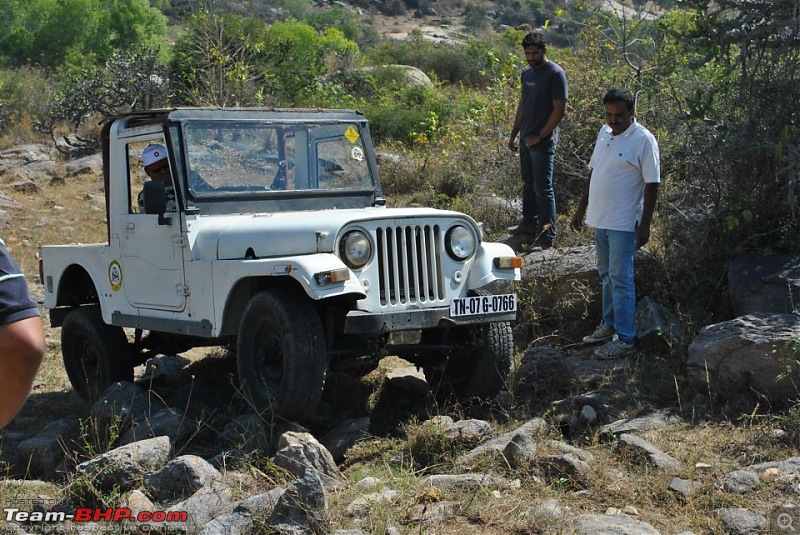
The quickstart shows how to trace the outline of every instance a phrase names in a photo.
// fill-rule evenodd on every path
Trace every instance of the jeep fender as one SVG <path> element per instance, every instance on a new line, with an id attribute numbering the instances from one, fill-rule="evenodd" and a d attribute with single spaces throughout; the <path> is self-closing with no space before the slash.
<path id="1" fill-rule="evenodd" d="M 512 248 L 506 244 L 494 242 L 481 242 L 469 275 L 468 284 L 468 289 L 476 289 L 484 286 L 497 280 L 502 280 L 517 281 L 521 280 L 520 269 L 498 269 L 494 264 L 494 259 L 498 257 L 503 257 L 516 256 Z"/>
<path id="2" fill-rule="evenodd" d="M 314 300 L 319 300 L 334 296 L 353 295 L 360 299 L 366 297 L 366 293 L 357 276 L 335 255 L 328 253 L 319 253 L 308 255 L 269 259 L 270 272 L 273 276 L 288 275 L 298 282 L 304 289 L 307 295 Z M 316 275 L 336 270 L 347 270 L 349 278 L 341 282 L 319 284 Z"/>

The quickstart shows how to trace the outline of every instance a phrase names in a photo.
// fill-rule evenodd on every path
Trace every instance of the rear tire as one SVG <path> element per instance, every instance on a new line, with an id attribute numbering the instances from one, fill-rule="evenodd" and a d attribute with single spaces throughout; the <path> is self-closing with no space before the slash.
<path id="1" fill-rule="evenodd" d="M 289 420 L 303 420 L 313 415 L 323 391 L 328 366 L 323 327 L 317 312 L 309 301 L 286 289 L 270 289 L 255 294 L 247 304 L 239 330 L 237 344 L 237 363 L 240 382 L 246 396 L 259 413 Z"/>
<path id="2" fill-rule="evenodd" d="M 95 400 L 113 383 L 119 381 L 133 381 L 132 351 L 122 327 L 110 326 L 104 323 L 99 306 L 87 306 L 74 309 L 67 314 L 62 325 L 61 335 L 62 355 L 66 371 L 74 390 L 86 399 Z"/>

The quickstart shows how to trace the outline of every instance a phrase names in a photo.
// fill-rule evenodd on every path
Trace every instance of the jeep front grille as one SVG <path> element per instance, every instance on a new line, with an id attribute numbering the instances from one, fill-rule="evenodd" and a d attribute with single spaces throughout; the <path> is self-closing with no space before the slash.
<path id="1" fill-rule="evenodd" d="M 438 225 L 408 225 L 410 226 L 383 227 L 377 228 L 377 252 L 381 305 L 386 306 L 415 303 L 429 303 L 444 300 L 444 286 L 442 272 L 442 244 Z"/>

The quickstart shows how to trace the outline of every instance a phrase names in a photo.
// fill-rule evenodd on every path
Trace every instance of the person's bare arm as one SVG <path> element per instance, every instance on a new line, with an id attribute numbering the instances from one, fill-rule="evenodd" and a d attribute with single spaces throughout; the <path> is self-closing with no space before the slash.
<path id="1" fill-rule="evenodd" d="M 31 389 L 34 378 L 42 361 L 46 348 L 43 326 L 40 317 L 36 316 L 17 321 L 0 327 L 0 391 L 3 395 L 0 399 L 0 428 L 4 427 L 17 413 L 25 401 Z"/>
<path id="2" fill-rule="evenodd" d="M 517 106 L 514 122 L 509 136 L 508 147 L 512 152 L 516 152 L 518 148 L 516 141 L 517 135 L 518 135 L 522 120 L 522 99 L 520 99 Z"/>
<path id="3" fill-rule="evenodd" d="M 650 225 L 656 202 L 658 189 L 658 183 L 646 183 L 644 191 L 644 200 L 642 217 L 636 232 L 637 247 L 641 247 L 648 243 L 650 236 Z"/>
<path id="4" fill-rule="evenodd" d="M 587 181 L 577 208 L 575 213 L 571 219 L 570 226 L 573 230 L 577 232 L 581 231 L 583 227 L 586 210 L 588 206 L 589 194 L 591 175 Z"/>

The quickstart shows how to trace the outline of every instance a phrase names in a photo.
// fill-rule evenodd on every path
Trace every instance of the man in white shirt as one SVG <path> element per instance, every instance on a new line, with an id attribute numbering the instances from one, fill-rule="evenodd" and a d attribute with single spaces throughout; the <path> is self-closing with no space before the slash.
<path id="1" fill-rule="evenodd" d="M 598 269 L 602 282 L 602 322 L 592 334 L 582 338 L 587 343 L 607 342 L 593 351 L 596 357 L 604 359 L 620 358 L 636 352 L 637 347 L 634 323 L 635 298 L 634 275 L 634 258 L 636 250 L 649 241 L 651 220 L 656 201 L 660 174 L 660 161 L 658 145 L 655 137 L 634 119 L 634 97 L 625 89 L 611 89 L 603 98 L 607 124 L 600 129 L 589 166 L 592 170 L 589 182 L 571 222 L 571 227 L 578 232 L 582 228 L 584 216 L 586 224 L 595 228 L 595 235 Z"/>

